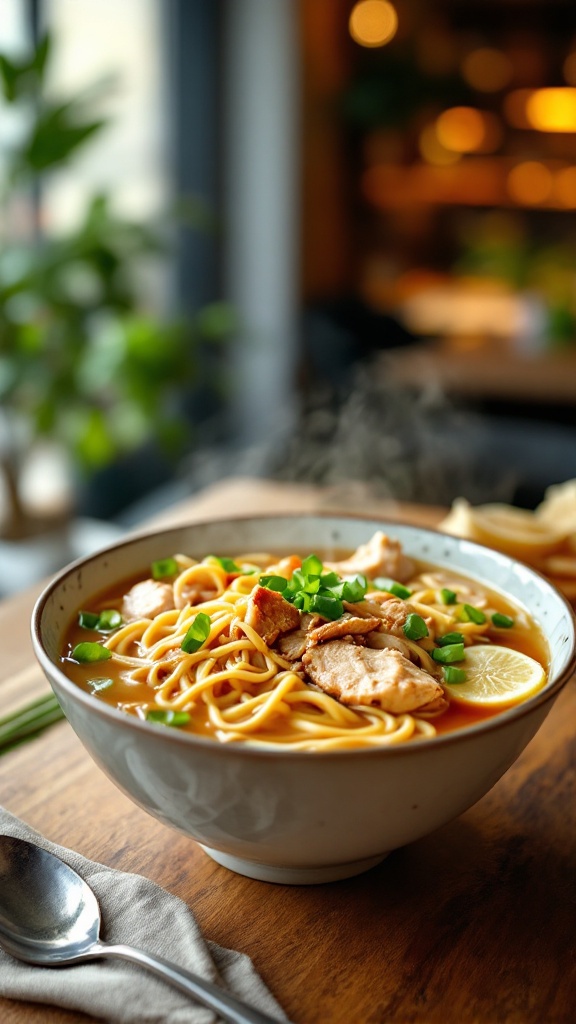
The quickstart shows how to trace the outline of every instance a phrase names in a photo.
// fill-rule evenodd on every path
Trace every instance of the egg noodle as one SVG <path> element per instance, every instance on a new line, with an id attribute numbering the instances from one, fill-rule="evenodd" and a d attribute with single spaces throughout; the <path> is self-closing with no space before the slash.
<path id="1" fill-rule="evenodd" d="M 111 652 L 105 671 L 122 679 L 124 697 L 133 689 L 136 700 L 113 701 L 120 708 L 145 720 L 153 708 L 158 712 L 188 713 L 190 731 L 228 743 L 246 743 L 252 746 L 273 745 L 296 750 L 334 750 L 395 744 L 436 735 L 435 724 L 423 714 L 391 714 L 376 705 L 349 706 L 306 682 L 301 670 L 266 642 L 245 619 L 250 597 L 262 572 L 283 572 L 278 556 L 251 553 L 234 558 L 241 572 L 230 575 L 214 557 L 199 563 L 177 553 L 178 574 L 172 582 L 174 607 L 153 617 L 127 621 L 105 638 L 103 645 Z M 462 621 L 458 614 L 465 602 L 490 612 L 490 592 L 443 571 L 423 571 L 409 582 L 411 607 L 427 621 L 429 636 L 415 641 L 376 631 L 373 646 L 409 650 L 410 660 L 439 679 L 441 670 L 430 656 L 436 637 L 457 628 L 466 645 L 491 642 L 486 635 L 491 622 Z M 365 598 L 353 605 L 353 615 L 382 617 L 383 603 L 391 598 L 369 584 Z M 182 642 L 200 612 L 209 618 L 208 636 L 192 654 L 182 649 Z M 456 596 L 456 603 L 449 607 L 441 601 L 441 590 L 449 586 Z M 519 626 L 529 629 L 528 618 L 515 608 Z"/>

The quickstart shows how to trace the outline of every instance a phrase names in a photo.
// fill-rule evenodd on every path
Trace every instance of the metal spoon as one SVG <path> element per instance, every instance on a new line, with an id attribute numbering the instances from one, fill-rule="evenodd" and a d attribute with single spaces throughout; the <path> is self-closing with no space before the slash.
<path id="1" fill-rule="evenodd" d="M 99 938 L 100 910 L 95 894 L 85 881 L 61 859 L 30 842 L 0 834 L 0 946 L 15 958 L 40 966 L 57 966 L 112 956 L 145 967 L 233 1024 L 279 1024 L 267 1015 L 243 1003 L 213 984 L 162 959 L 127 945 L 106 943 Z"/>

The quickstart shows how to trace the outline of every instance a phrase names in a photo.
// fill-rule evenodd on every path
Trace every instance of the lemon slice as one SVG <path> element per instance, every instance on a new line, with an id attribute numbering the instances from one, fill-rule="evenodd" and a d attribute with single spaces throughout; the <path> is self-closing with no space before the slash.
<path id="1" fill-rule="evenodd" d="M 546 673 L 542 666 L 534 659 L 513 649 L 496 646 L 478 646 L 466 648 L 465 660 L 460 665 L 466 672 L 466 681 L 459 684 L 444 684 L 450 696 L 455 702 L 476 707 L 494 708 L 505 707 L 519 702 L 540 690 L 546 680 Z"/>

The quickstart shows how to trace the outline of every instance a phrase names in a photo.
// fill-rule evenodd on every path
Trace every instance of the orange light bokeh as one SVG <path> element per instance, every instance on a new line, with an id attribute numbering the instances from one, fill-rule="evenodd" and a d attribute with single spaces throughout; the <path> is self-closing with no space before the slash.
<path id="1" fill-rule="evenodd" d="M 526 105 L 526 114 L 531 127 L 537 130 L 547 132 L 576 132 L 576 88 L 564 87 L 535 89 L 528 98 Z"/>
<path id="2" fill-rule="evenodd" d="M 560 206 L 570 209 L 576 209 L 576 166 L 569 166 L 557 172 L 554 178 L 553 187 L 554 198 Z"/>
<path id="3" fill-rule="evenodd" d="M 521 205 L 538 206 L 547 201 L 552 194 L 553 182 L 553 175 L 549 168 L 544 164 L 538 161 L 525 161 L 518 164 L 510 170 L 507 180 L 507 187 L 510 197 L 517 203 Z"/>
<path id="4" fill-rule="evenodd" d="M 395 35 L 398 27 L 398 17 L 395 9 L 389 0 L 359 0 L 352 9 L 349 20 L 349 31 L 355 42 L 364 47 L 373 48 L 382 46 L 389 42 Z"/>
<path id="5" fill-rule="evenodd" d="M 492 152 L 497 149 L 502 140 L 502 130 L 497 117 L 490 113 L 483 112 L 471 107 L 460 106 L 447 109 L 438 118 L 436 122 L 436 132 L 439 143 L 446 149 L 459 153 Z"/>
<path id="6" fill-rule="evenodd" d="M 476 90 L 489 93 L 499 91 L 507 86 L 513 76 L 513 64 L 503 51 L 488 47 L 483 47 L 470 52 L 464 59 L 462 63 L 462 74 L 466 81 Z"/>

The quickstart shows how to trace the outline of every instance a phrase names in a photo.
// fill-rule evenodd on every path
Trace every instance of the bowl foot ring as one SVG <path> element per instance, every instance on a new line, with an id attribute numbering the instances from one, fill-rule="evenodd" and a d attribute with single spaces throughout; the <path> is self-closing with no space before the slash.
<path id="1" fill-rule="evenodd" d="M 299 885 L 321 884 L 353 877 L 370 869 L 383 861 L 387 855 L 386 853 L 345 863 L 316 867 L 291 867 L 265 864 L 231 855 L 200 844 L 205 853 L 217 863 L 234 872 L 253 879 L 280 884 Z"/>

